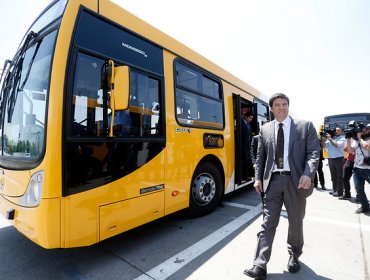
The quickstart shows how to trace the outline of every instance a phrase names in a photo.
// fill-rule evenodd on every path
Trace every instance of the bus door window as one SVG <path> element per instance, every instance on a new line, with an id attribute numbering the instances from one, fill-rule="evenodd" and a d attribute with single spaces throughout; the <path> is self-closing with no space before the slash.
<path id="1" fill-rule="evenodd" d="M 72 128 L 72 136 L 86 137 L 90 136 L 105 136 L 103 129 L 103 106 L 102 98 L 103 90 L 101 84 L 101 70 L 105 62 L 104 60 L 99 59 L 82 54 L 79 54 L 77 60 L 76 71 L 73 91 L 72 104 L 73 123 Z"/>
<path id="2" fill-rule="evenodd" d="M 130 92 L 129 107 L 127 110 L 130 117 L 131 126 L 130 130 L 131 132 L 130 136 L 140 137 L 159 136 L 162 134 L 161 129 L 161 125 L 159 124 L 160 118 L 160 105 L 159 94 L 160 96 L 159 80 L 153 78 L 141 73 L 135 71 L 131 71 L 130 78 Z"/>
<path id="3" fill-rule="evenodd" d="M 257 129 L 256 133 L 259 133 L 259 130 L 261 126 L 265 123 L 270 120 L 269 113 L 269 108 L 267 104 L 257 99 L 255 99 L 256 109 L 257 113 L 256 115 Z"/>

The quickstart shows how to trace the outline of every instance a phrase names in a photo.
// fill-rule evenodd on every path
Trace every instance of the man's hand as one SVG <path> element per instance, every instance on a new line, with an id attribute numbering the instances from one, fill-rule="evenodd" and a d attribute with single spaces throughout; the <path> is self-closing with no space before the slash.
<path id="1" fill-rule="evenodd" d="M 263 189 L 262 182 L 258 180 L 256 182 L 255 180 L 254 187 L 257 193 L 261 194 L 263 191 Z"/>
<path id="2" fill-rule="evenodd" d="M 309 189 L 311 185 L 311 178 L 309 176 L 303 175 L 302 175 L 299 181 L 298 189 Z"/>

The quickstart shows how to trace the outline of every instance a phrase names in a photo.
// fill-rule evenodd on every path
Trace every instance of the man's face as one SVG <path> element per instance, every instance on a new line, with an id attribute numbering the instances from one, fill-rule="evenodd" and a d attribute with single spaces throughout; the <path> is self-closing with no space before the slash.
<path id="1" fill-rule="evenodd" d="M 247 112 L 248 112 L 248 108 L 244 107 L 242 107 L 241 110 L 241 117 L 244 117 Z"/>
<path id="2" fill-rule="evenodd" d="M 339 136 L 343 134 L 343 130 L 340 128 L 336 128 L 335 133 L 336 136 Z"/>
<path id="3" fill-rule="evenodd" d="M 250 123 L 252 122 L 253 118 L 253 116 L 248 116 L 247 118 L 247 122 Z"/>
<path id="4" fill-rule="evenodd" d="M 288 115 L 289 109 L 289 105 L 287 100 L 282 98 L 278 98 L 274 100 L 272 105 L 271 110 L 275 116 L 275 118 L 279 121 L 283 121 Z"/>

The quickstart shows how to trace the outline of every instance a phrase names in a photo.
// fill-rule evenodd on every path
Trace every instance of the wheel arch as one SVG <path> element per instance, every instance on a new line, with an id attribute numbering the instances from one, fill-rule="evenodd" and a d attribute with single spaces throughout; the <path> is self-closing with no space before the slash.
<path id="1" fill-rule="evenodd" d="M 219 158 L 214 155 L 210 154 L 208 154 L 200 160 L 195 169 L 195 170 L 200 166 L 208 162 L 209 163 L 213 164 L 217 169 L 218 170 L 220 175 L 221 175 L 222 187 L 222 196 L 224 195 L 225 189 L 225 174 L 223 166 Z M 194 177 L 194 173 L 195 173 L 194 171 L 193 175 Z"/>

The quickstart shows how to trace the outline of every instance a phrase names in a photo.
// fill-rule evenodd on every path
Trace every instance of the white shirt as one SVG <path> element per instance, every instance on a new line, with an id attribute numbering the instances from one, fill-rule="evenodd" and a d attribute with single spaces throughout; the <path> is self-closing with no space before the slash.
<path id="1" fill-rule="evenodd" d="M 361 150 L 359 147 L 359 142 L 355 140 L 352 140 L 351 142 L 351 146 L 354 150 L 355 148 L 355 160 L 354 167 L 362 169 L 370 169 L 370 166 L 365 164 L 363 164 L 364 156 L 369 157 L 370 157 L 370 152 L 366 149 L 361 147 Z M 370 141 L 370 140 L 365 141 L 367 142 Z"/>
<path id="2" fill-rule="evenodd" d="M 274 163 L 273 172 L 274 171 L 290 171 L 289 161 L 288 160 L 289 143 L 290 129 L 291 123 L 291 119 L 289 116 L 281 123 L 283 123 L 284 141 L 284 168 L 282 169 L 278 169 L 276 164 Z M 279 126 L 279 122 L 276 120 L 274 120 L 275 130 L 274 140 L 275 142 L 275 148 L 276 150 L 277 137 Z M 275 162 L 275 152 L 274 154 L 274 162 Z"/>

